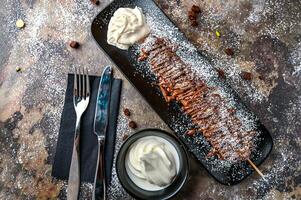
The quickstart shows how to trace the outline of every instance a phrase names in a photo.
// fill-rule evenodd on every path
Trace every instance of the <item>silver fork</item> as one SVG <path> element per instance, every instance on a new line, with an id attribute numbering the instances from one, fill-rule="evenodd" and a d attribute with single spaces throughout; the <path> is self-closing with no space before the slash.
<path id="1" fill-rule="evenodd" d="M 80 124 L 82 115 L 85 111 L 89 103 L 90 95 L 90 85 L 88 73 L 88 69 L 84 68 L 81 73 L 81 70 L 75 68 L 74 83 L 73 98 L 74 108 L 76 112 L 76 124 L 74 140 L 73 150 L 71 163 L 69 171 L 69 175 L 67 193 L 67 200 L 77 200 L 80 186 L 80 170 L 79 157 L 80 159 L 79 152 L 80 130 Z"/>

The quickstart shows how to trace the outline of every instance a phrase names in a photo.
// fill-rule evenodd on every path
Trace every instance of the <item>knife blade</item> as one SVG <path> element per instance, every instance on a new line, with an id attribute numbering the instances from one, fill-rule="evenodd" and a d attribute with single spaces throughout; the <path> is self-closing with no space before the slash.
<path id="1" fill-rule="evenodd" d="M 98 154 L 96 168 L 95 172 L 93 189 L 92 200 L 100 199 L 101 185 L 103 189 L 103 199 L 106 199 L 106 180 L 104 166 L 104 158 L 105 136 L 106 132 L 108 123 L 109 107 L 111 91 L 112 79 L 112 68 L 109 66 L 104 69 L 99 85 L 98 93 L 97 97 L 95 114 L 94 121 L 94 133 L 97 137 L 98 143 Z"/>

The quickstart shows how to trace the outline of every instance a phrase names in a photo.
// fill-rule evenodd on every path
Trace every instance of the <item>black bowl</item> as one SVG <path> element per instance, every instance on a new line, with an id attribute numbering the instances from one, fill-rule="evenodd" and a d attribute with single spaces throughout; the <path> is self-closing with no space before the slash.
<path id="1" fill-rule="evenodd" d="M 179 192 L 186 182 L 189 175 L 189 162 L 187 153 L 184 145 L 181 141 L 171 134 L 165 131 L 157 129 L 145 129 L 137 132 L 129 137 L 123 144 L 120 149 L 117 157 L 116 164 L 117 175 L 122 185 L 127 192 L 134 197 L 140 199 L 169 199 Z M 142 189 L 135 184 L 128 175 L 125 165 L 125 160 L 129 147 L 137 140 L 141 138 L 148 136 L 157 136 L 167 140 L 173 145 L 178 153 L 179 157 L 179 171 L 177 175 L 171 184 L 164 188 L 160 190 L 153 191 L 149 191 Z"/>

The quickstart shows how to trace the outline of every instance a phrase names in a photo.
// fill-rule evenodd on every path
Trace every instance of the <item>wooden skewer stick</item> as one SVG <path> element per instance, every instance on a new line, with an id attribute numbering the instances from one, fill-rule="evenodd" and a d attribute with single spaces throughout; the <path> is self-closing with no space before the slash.
<path id="1" fill-rule="evenodd" d="M 249 163 L 259 175 L 263 178 L 264 178 L 264 175 L 263 174 L 257 167 L 250 159 L 247 159 L 247 160 Z"/>

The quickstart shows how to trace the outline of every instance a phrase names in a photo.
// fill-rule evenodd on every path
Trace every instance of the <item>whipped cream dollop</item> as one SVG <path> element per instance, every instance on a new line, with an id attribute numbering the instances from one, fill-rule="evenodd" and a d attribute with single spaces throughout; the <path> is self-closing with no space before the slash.
<path id="1" fill-rule="evenodd" d="M 107 37 L 107 42 L 112 45 L 125 50 L 127 49 L 136 42 L 140 40 L 148 35 L 150 31 L 150 29 L 146 22 L 145 18 L 140 7 L 135 7 L 134 9 L 130 8 L 121 8 L 117 9 L 110 20 L 108 28 Z"/>
<path id="2" fill-rule="evenodd" d="M 162 138 L 154 136 L 150 136 L 141 138 L 131 145 L 129 150 L 127 163 L 128 169 L 135 178 L 134 180 L 141 179 L 135 182 L 140 183 L 142 179 L 143 180 L 151 185 L 162 187 L 169 185 L 177 174 L 178 163 L 175 162 L 178 158 L 177 152 L 173 146 L 169 142 Z"/>

